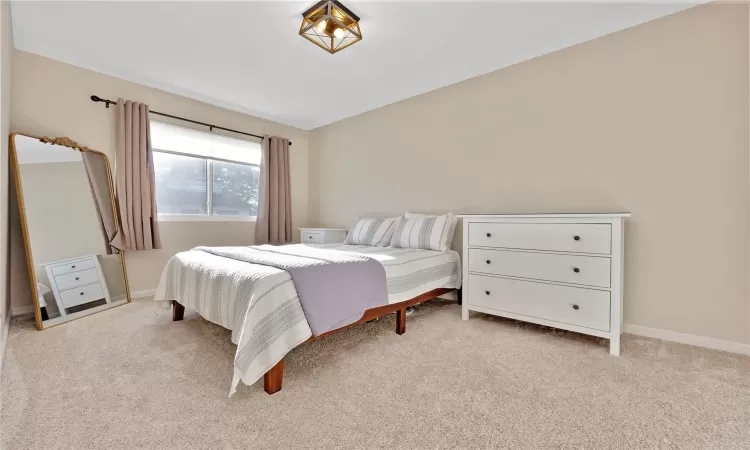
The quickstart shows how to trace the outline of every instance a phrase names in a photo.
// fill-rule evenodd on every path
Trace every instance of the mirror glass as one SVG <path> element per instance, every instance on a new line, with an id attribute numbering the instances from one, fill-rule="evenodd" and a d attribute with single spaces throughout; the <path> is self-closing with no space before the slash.
<path id="1" fill-rule="evenodd" d="M 38 328 L 44 328 L 126 303 L 129 299 L 124 267 L 124 256 L 113 245 L 117 239 L 117 220 L 112 208 L 112 191 L 111 176 L 106 156 L 97 152 L 79 150 L 61 145 L 45 143 L 39 139 L 15 134 L 13 141 L 19 209 L 25 236 L 32 295 L 37 298 L 36 318 Z"/>

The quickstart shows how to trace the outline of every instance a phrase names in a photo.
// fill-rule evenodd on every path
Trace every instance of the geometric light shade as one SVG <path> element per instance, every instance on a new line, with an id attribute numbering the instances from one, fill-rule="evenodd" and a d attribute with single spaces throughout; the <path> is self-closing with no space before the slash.
<path id="1" fill-rule="evenodd" d="M 299 34 L 332 54 L 337 52 L 361 40 L 362 38 L 359 22 L 360 18 L 337 0 L 321 0 L 303 13 L 303 19 Z"/>

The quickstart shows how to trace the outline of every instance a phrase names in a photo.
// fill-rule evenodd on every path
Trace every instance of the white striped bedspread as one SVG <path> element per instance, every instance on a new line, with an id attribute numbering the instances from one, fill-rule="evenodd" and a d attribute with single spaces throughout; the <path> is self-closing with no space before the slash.
<path id="1" fill-rule="evenodd" d="M 205 319 L 232 331 L 231 339 L 237 346 L 234 361 L 234 373 L 229 396 L 234 393 L 240 380 L 247 385 L 253 384 L 295 347 L 306 341 L 312 334 L 290 275 L 281 269 L 239 261 L 196 250 L 179 253 L 170 259 L 162 274 L 155 296 L 156 301 L 176 300 L 185 307 L 196 311 Z M 438 288 L 459 288 L 461 284 L 460 258 L 456 252 L 335 244 L 307 245 L 311 247 L 366 255 L 378 261 L 384 266 L 388 287 L 388 299 L 391 304 L 408 300 Z"/>

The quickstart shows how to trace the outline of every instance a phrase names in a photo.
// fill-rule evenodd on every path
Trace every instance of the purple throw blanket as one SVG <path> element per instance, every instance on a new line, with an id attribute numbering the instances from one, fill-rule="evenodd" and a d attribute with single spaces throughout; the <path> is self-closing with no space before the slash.
<path id="1" fill-rule="evenodd" d="M 297 291 L 302 307 L 314 336 L 357 322 L 368 309 L 388 304 L 387 285 L 385 271 L 382 265 L 374 259 L 365 256 L 344 252 L 316 248 L 304 245 L 288 245 L 280 246 L 262 245 L 245 247 L 198 247 L 194 249 L 223 257 L 245 262 L 273 267 L 287 271 L 290 275 Z"/>

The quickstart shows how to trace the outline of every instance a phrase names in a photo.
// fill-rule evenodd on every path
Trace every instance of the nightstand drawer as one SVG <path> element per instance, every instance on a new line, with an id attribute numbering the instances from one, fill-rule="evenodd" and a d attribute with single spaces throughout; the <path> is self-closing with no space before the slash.
<path id="1" fill-rule="evenodd" d="M 323 233 L 321 232 L 306 232 L 302 231 L 302 237 L 301 242 L 304 243 L 315 243 L 317 244 L 322 243 L 322 239 Z"/>
<path id="2" fill-rule="evenodd" d="M 302 243 L 313 244 L 322 244 L 343 243 L 347 234 L 348 229 L 330 228 L 300 228 L 301 236 L 300 240 Z"/>
<path id="3" fill-rule="evenodd" d="M 90 258 L 81 260 L 69 262 L 64 264 L 53 266 L 50 269 L 53 275 L 55 276 L 77 271 L 83 271 L 81 270 L 91 269 L 95 267 L 94 261 Z"/>
<path id="4" fill-rule="evenodd" d="M 61 275 L 55 276 L 54 279 L 58 289 L 62 291 L 63 290 L 70 289 L 76 287 L 99 282 L 99 279 L 96 268 L 73 272 Z"/>
<path id="5" fill-rule="evenodd" d="M 100 283 L 92 284 L 62 291 L 60 291 L 60 298 L 65 308 L 68 308 L 101 299 L 105 298 L 102 287 Z"/>

